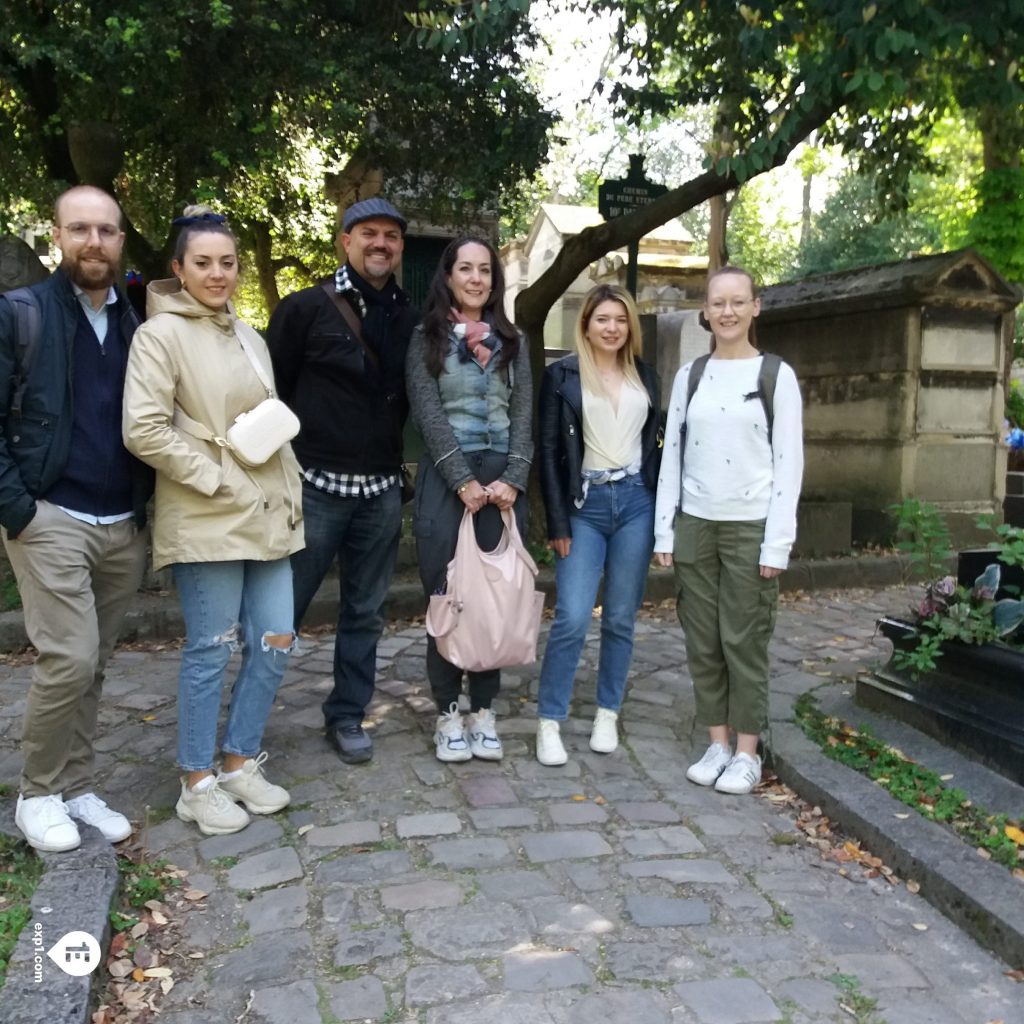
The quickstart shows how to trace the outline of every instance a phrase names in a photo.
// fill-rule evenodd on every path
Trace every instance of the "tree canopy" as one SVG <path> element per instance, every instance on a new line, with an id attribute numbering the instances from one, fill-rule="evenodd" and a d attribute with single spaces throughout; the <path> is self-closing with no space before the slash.
<path id="1" fill-rule="evenodd" d="M 187 200 L 215 198 L 247 229 L 272 236 L 310 203 L 294 186 L 311 144 L 329 167 L 346 169 L 356 195 L 363 177 L 383 173 L 390 189 L 408 189 L 426 216 L 457 218 L 469 208 L 489 207 L 541 162 L 550 120 L 524 79 L 521 55 L 532 34 L 522 12 L 511 9 L 495 17 L 502 31 L 470 53 L 425 48 L 412 42 L 408 14 L 450 9 L 444 0 L 381 0 L 373 5 L 349 0 L 188 0 L 170 4 L 149 0 L 106 3 L 21 1 L 0 3 L 0 205 L 9 210 L 18 199 L 48 205 L 61 186 L 85 182 L 110 189 L 121 199 L 129 218 L 128 256 L 147 273 L 160 273 L 166 262 L 169 222 Z"/>
<path id="2" fill-rule="evenodd" d="M 967 111 L 986 112 L 993 136 L 1001 123 L 994 111 L 1019 111 L 1024 98 L 1021 68 L 1024 46 L 1024 5 L 1014 0 L 816 0 L 749 0 L 743 3 L 720 3 L 703 0 L 593 0 L 589 8 L 615 14 L 625 66 L 613 88 L 626 116 L 672 115 L 685 106 L 702 103 L 716 106 L 716 146 L 704 171 L 648 206 L 583 232 L 568 242 L 546 273 L 517 297 L 517 320 L 536 339 L 550 306 L 587 264 L 694 206 L 780 164 L 815 129 L 824 143 L 838 144 L 873 176 L 878 192 L 897 208 L 904 204 L 909 175 L 924 159 L 925 142 L 935 120 L 954 101 Z M 504 0 L 494 0 L 465 29 L 478 40 L 487 37 L 489 19 Z M 1000 137 L 999 147 L 1005 154 L 1013 146 Z"/>

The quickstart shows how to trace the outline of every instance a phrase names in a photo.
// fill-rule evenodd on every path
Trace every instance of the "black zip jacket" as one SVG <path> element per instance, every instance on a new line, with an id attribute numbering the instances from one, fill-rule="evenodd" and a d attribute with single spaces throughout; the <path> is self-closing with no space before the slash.
<path id="1" fill-rule="evenodd" d="M 397 474 L 402 461 L 402 434 L 409 409 L 403 375 L 410 336 L 420 317 L 404 295 L 374 367 L 361 342 L 353 334 L 339 311 L 319 284 L 286 296 L 274 311 L 266 336 L 278 393 L 300 419 L 301 430 L 291 445 L 303 469 L 311 467 L 342 474 Z"/>
<path id="2" fill-rule="evenodd" d="M 10 413 L 13 386 L 20 366 L 17 349 L 16 314 L 9 301 L 0 300 L 0 522 L 14 539 L 35 516 L 37 497 L 44 495 L 62 476 L 69 456 L 73 421 L 73 349 L 78 322 L 77 301 L 69 279 L 59 268 L 49 278 L 31 288 L 40 304 L 40 334 L 33 353 L 20 417 Z M 149 467 L 132 457 L 132 505 L 135 521 L 140 527 L 146 523 L 146 503 L 153 490 L 154 474 Z M 119 296 L 119 331 L 128 345 L 140 320 L 122 292 Z"/>
<path id="3" fill-rule="evenodd" d="M 539 403 L 539 443 L 541 488 L 546 512 L 549 539 L 571 537 L 570 516 L 575 510 L 574 501 L 583 497 L 582 465 L 584 444 L 582 427 L 583 407 L 582 389 L 577 355 L 571 354 L 548 366 L 543 374 Z M 644 483 L 652 492 L 656 490 L 660 465 L 663 431 L 663 423 L 659 407 L 659 387 L 656 372 L 639 358 L 636 363 L 639 376 L 651 399 L 651 405 L 641 435 L 641 473 Z"/>

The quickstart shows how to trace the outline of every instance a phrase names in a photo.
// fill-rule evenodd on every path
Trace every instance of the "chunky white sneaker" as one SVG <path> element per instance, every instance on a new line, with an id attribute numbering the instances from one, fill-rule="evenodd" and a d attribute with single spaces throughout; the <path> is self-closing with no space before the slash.
<path id="1" fill-rule="evenodd" d="M 590 748 L 594 751 L 600 753 L 610 753 L 616 750 L 619 742 L 617 727 L 618 713 L 604 708 L 598 708 L 594 721 L 590 741 Z"/>
<path id="2" fill-rule="evenodd" d="M 750 793 L 761 780 L 761 761 L 759 757 L 752 757 L 744 753 L 737 753 L 716 781 L 715 786 L 716 791 L 729 794 L 740 795 Z"/>
<path id="3" fill-rule="evenodd" d="M 244 809 L 227 797 L 218 784 L 216 778 L 210 776 L 211 781 L 201 788 L 198 792 L 188 787 L 186 778 L 182 778 L 182 791 L 175 808 L 178 817 L 183 821 L 196 823 L 204 835 L 225 835 L 240 831 L 249 824 L 249 816 Z"/>
<path id="4" fill-rule="evenodd" d="M 81 841 L 78 829 L 70 817 L 61 794 L 52 794 L 46 796 L 25 798 L 19 794 L 16 809 L 15 822 L 31 847 L 44 852 L 64 852 L 77 848 Z"/>
<path id="5" fill-rule="evenodd" d="M 457 703 L 452 702 L 448 711 L 438 717 L 435 735 L 436 757 L 443 762 L 463 762 L 471 759 L 473 754 L 467 741 Z"/>
<path id="6" fill-rule="evenodd" d="M 538 721 L 536 741 L 536 754 L 538 762 L 546 766 L 558 766 L 563 765 L 569 760 L 560 736 L 560 724 L 557 720 L 541 718 Z"/>
<path id="7" fill-rule="evenodd" d="M 94 793 L 89 792 L 66 801 L 66 807 L 70 816 L 98 829 L 108 842 L 117 843 L 129 837 L 132 831 L 132 826 L 126 817 L 112 809 Z"/>
<path id="8" fill-rule="evenodd" d="M 466 718 L 466 732 L 472 756 L 486 760 L 501 760 L 503 756 L 503 750 L 501 741 L 496 732 L 495 715 L 491 709 L 480 709 Z"/>
<path id="9" fill-rule="evenodd" d="M 248 811 L 255 814 L 274 814 L 290 804 L 290 794 L 283 787 L 268 783 L 263 774 L 262 767 L 269 755 L 263 751 L 256 759 L 250 758 L 245 761 L 241 769 L 227 777 L 223 771 L 217 775 L 217 784 L 221 790 L 229 799 L 243 803 Z"/>
<path id="10" fill-rule="evenodd" d="M 718 743 L 712 743 L 699 761 L 689 767 L 686 773 L 686 778 L 699 785 L 710 786 L 714 784 L 730 762 L 732 758 L 732 752 L 730 748 Z"/>

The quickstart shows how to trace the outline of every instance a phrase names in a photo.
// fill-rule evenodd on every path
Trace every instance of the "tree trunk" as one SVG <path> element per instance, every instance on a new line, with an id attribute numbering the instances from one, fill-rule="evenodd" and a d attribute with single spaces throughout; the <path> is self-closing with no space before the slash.
<path id="1" fill-rule="evenodd" d="M 272 239 L 269 226 L 266 222 L 259 221 L 251 223 L 251 230 L 253 239 L 257 277 L 269 320 L 280 301 L 272 255 Z"/>

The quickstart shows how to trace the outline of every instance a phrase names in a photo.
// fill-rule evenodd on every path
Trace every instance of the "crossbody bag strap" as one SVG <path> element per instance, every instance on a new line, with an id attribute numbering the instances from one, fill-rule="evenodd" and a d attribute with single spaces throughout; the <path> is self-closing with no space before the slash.
<path id="1" fill-rule="evenodd" d="M 261 383 L 267 393 L 267 398 L 275 398 L 272 384 L 250 343 L 239 328 L 236 320 L 234 330 L 235 335 Z"/>
<path id="2" fill-rule="evenodd" d="M 353 334 L 363 347 L 367 356 L 376 369 L 380 369 L 378 357 L 366 342 L 363 334 L 361 321 L 352 308 L 331 282 L 324 282 L 321 286 L 333 304 L 338 310 Z"/>
<path id="3" fill-rule="evenodd" d="M 179 405 L 175 402 L 172 420 L 172 425 L 201 440 L 215 442 L 218 446 L 230 449 L 230 443 L 224 438 L 216 435 L 208 428 L 198 421 L 187 415 Z"/>

